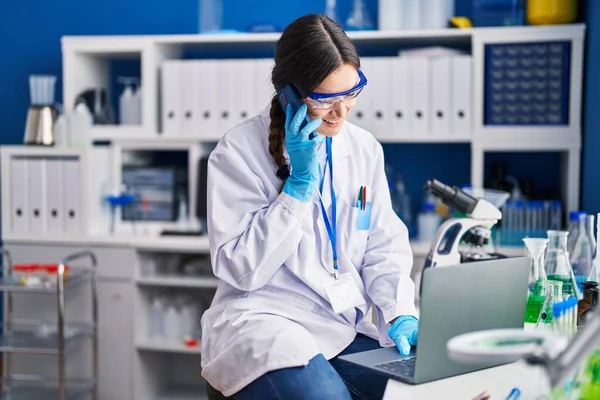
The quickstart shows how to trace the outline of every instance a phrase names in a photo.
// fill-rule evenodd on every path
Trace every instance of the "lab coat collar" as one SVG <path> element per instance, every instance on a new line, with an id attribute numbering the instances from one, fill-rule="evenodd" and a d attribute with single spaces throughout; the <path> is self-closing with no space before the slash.
<path id="1" fill-rule="evenodd" d="M 345 122 L 339 134 L 334 137 L 332 141 L 332 153 L 334 161 L 344 159 L 350 155 L 350 147 L 348 141 L 348 126 Z M 271 119 L 270 118 L 270 103 L 263 111 L 261 114 L 261 118 L 266 130 L 268 136 L 268 134 Z M 289 160 L 289 156 L 287 151 L 284 147 L 284 154 L 285 158 Z"/>

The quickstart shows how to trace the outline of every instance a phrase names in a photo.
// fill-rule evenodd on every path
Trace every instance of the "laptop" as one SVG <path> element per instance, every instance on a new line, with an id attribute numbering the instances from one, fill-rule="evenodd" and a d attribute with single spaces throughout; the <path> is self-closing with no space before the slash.
<path id="1" fill-rule="evenodd" d="M 417 346 L 412 348 L 410 356 L 401 356 L 396 347 L 384 348 L 341 356 L 340 359 L 377 371 L 394 379 L 410 384 L 418 384 L 501 365 L 497 363 L 471 365 L 454 362 L 448 358 L 446 346 L 448 340 L 458 335 L 481 330 L 511 328 L 523 328 L 528 289 L 530 262 L 529 257 L 518 257 L 466 263 L 452 266 L 428 268 L 424 271 L 421 301 L 419 334 Z"/>

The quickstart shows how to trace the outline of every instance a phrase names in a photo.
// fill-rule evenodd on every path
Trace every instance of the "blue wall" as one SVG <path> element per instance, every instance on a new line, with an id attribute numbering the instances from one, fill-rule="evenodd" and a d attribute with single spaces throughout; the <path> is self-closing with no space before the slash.
<path id="1" fill-rule="evenodd" d="M 582 175 L 582 208 L 591 212 L 600 212 L 600 117 L 598 97 L 600 90 L 600 55 L 599 51 L 600 45 L 600 2 L 593 0 L 588 0 L 586 6 L 586 17 L 588 22 L 587 31 L 584 91 L 584 114 L 583 125 L 584 129 Z"/>
<path id="2" fill-rule="evenodd" d="M 165 2 L 158 0 L 59 0 L 49 1 L 35 0 L 23 1 L 0 0 L 0 144 L 21 144 L 26 111 L 29 102 L 28 75 L 39 73 L 58 75 L 57 89 L 62 88 L 60 38 L 64 35 L 103 35 L 195 33 L 198 29 L 198 0 L 178 0 L 174 2 Z M 470 154 L 468 145 L 385 145 L 386 156 L 392 167 L 406 177 L 408 190 L 418 203 L 422 199 L 422 182 L 435 176 L 454 184 L 468 183 L 469 175 Z M 224 29 L 246 30 L 249 25 L 259 22 L 272 23 L 282 27 L 300 15 L 312 12 L 322 12 L 325 8 L 325 0 L 309 0 L 285 3 L 280 0 L 224 0 Z M 600 128 L 600 114 L 587 112 L 585 122 L 586 136 L 585 159 L 583 171 L 583 208 L 600 211 L 600 161 L 593 153 L 600 151 L 600 139 L 596 133 Z M 592 106 L 593 96 L 600 88 L 600 72 L 595 72 L 600 66 L 599 54 L 590 53 L 588 57 L 588 69 L 586 103 Z M 599 44 L 600 6 L 597 1 L 589 1 L 588 19 L 589 27 L 588 49 Z M 470 16 L 472 0 L 456 0 L 456 15 Z M 338 0 L 340 18 L 345 21 L 351 8 L 352 0 Z M 364 0 L 374 20 L 377 14 L 376 0 Z M 522 170 L 528 163 L 520 163 L 518 157 L 507 157 L 517 163 L 513 170 Z M 58 101 L 62 100 L 58 89 Z"/>

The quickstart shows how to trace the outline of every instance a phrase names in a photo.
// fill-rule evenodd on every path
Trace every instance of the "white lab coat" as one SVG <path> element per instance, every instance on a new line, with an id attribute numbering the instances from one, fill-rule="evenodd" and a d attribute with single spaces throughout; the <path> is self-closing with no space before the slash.
<path id="1" fill-rule="evenodd" d="M 321 212 L 318 195 L 306 203 L 279 192 L 281 181 L 276 176 L 276 167 L 268 151 L 269 114 L 266 109 L 262 114 L 248 120 L 226 133 L 210 156 L 208 171 L 208 228 L 213 272 L 220 280 L 213 302 L 202 318 L 202 376 L 215 388 L 227 396 L 232 395 L 268 371 L 304 365 L 320 352 L 329 360 L 347 347 L 359 332 L 379 340 L 382 346 L 393 346 L 387 332 L 390 320 L 400 315 L 416 315 L 414 304 L 414 285 L 410 277 L 412 255 L 406 227 L 393 211 L 385 173 L 382 147 L 369 132 L 347 122 L 332 142 L 334 184 L 337 200 L 337 247 L 340 273 L 350 272 L 368 303 L 337 315 L 333 312 L 324 287 L 325 282 L 332 279 L 332 250 Z M 370 230 L 356 230 L 357 210 L 353 206 L 362 185 L 367 185 L 367 196 L 372 202 Z M 326 173 L 322 198 L 330 218 L 331 214 L 330 178 Z M 374 303 L 378 313 L 378 330 L 367 314 Z M 321 166 L 325 157 L 321 151 Z"/>

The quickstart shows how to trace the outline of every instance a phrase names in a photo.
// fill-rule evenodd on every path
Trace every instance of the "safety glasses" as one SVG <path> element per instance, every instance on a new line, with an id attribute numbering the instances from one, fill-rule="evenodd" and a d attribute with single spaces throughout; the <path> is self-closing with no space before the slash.
<path id="1" fill-rule="evenodd" d="M 354 100 L 360 93 L 367 84 L 367 78 L 359 68 L 358 71 L 358 83 L 352 88 L 344 92 L 332 93 L 319 93 L 313 92 L 309 94 L 305 101 L 308 107 L 312 109 L 324 110 L 332 108 L 341 101 L 348 103 Z"/>

